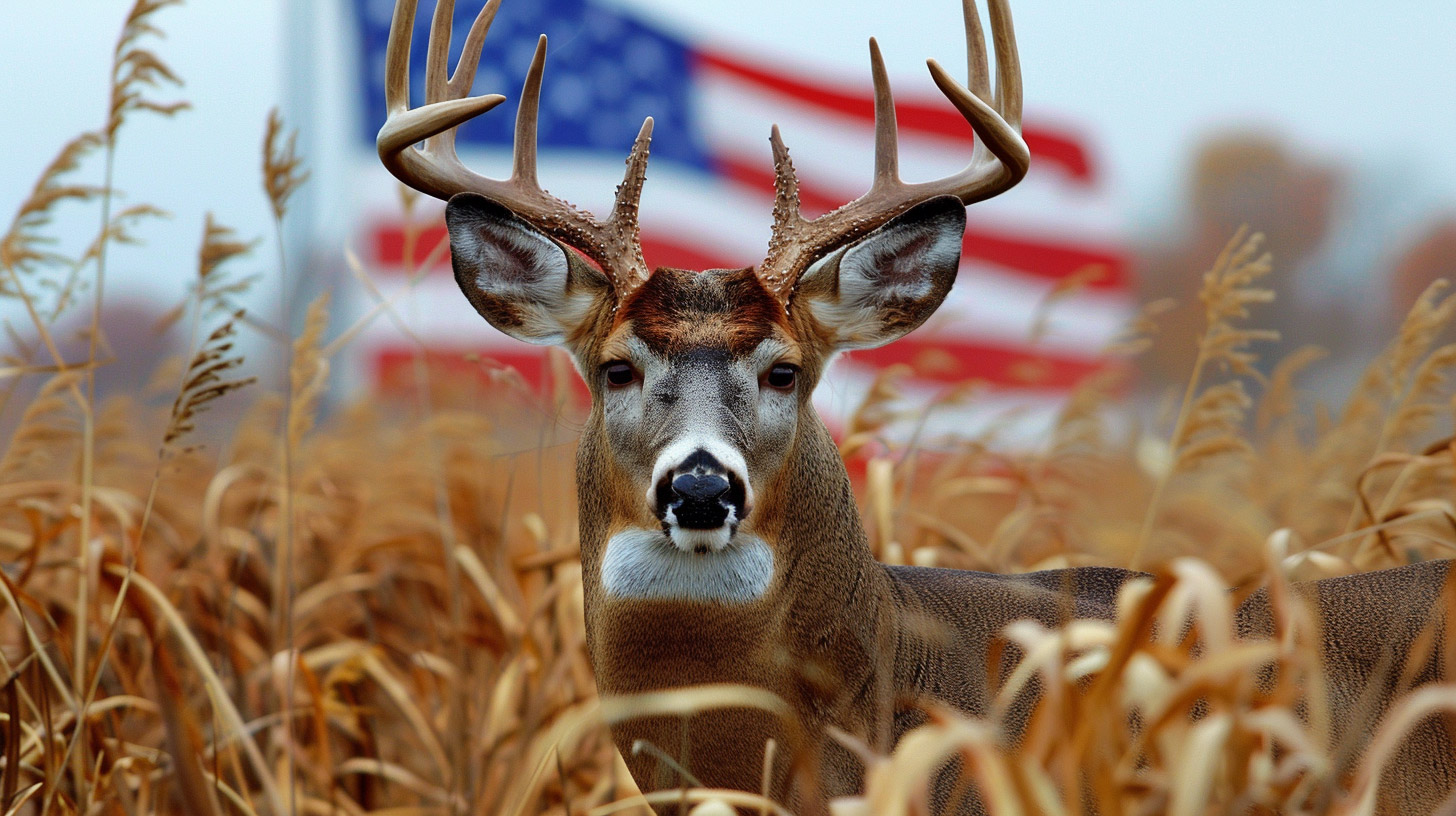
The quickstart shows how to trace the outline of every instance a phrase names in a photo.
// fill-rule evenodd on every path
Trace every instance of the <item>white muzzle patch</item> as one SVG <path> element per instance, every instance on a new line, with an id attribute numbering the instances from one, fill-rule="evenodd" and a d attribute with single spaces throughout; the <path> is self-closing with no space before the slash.
<path id="1" fill-rule="evenodd" d="M 663 519 L 667 534 L 673 546 L 684 552 L 698 554 L 721 551 L 728 547 L 736 532 L 739 522 L 734 509 L 730 505 L 727 509 L 726 521 L 722 526 L 711 529 L 692 529 L 679 526 L 672 509 L 667 510 Z"/>
<path id="2" fill-rule="evenodd" d="M 765 541 L 742 532 L 728 541 L 726 527 L 721 530 L 677 530 L 685 534 L 723 534 L 723 543 L 700 553 L 696 546 L 686 548 L 659 530 L 632 528 L 617 533 L 608 540 L 602 566 L 602 582 L 608 596 L 615 598 L 664 599 L 745 603 L 761 597 L 772 581 L 774 566 L 772 553 Z"/>

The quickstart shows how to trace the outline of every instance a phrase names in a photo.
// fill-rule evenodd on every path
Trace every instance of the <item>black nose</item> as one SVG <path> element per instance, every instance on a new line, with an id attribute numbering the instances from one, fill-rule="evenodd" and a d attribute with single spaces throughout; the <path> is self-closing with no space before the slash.
<path id="1" fill-rule="evenodd" d="M 707 502 L 717 499 L 728 491 L 730 487 L 728 480 L 722 476 L 715 474 L 702 475 L 682 474 L 673 479 L 671 486 L 674 493 L 683 500 L 694 502 Z"/>
<path id="2" fill-rule="evenodd" d="M 669 511 L 676 525 L 689 529 L 717 529 L 729 521 L 728 516 L 731 511 L 734 517 L 731 523 L 736 526 L 746 515 L 744 486 L 740 478 L 726 468 L 708 452 L 700 449 L 694 452 L 669 473 L 664 475 L 655 487 L 657 516 L 667 525 Z"/>
<path id="3" fill-rule="evenodd" d="M 726 522 L 729 506 L 719 499 L 728 492 L 730 485 L 728 479 L 716 474 L 701 475 L 681 474 L 671 481 L 672 501 L 670 507 L 679 526 L 689 529 L 717 529 Z"/>

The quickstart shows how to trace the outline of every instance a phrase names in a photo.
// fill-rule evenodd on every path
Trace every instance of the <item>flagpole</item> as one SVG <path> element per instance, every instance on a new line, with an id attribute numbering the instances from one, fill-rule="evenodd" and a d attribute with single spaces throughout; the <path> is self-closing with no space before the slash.
<path id="1" fill-rule="evenodd" d="M 283 27 L 283 82 L 281 108 L 286 128 L 297 133 L 298 154 L 303 160 L 304 169 L 309 170 L 319 161 L 321 144 L 319 123 L 313 113 L 317 108 L 315 96 L 318 88 L 326 87 L 328 83 L 311 81 L 323 68 L 314 57 L 320 51 L 315 40 L 328 34 L 319 24 L 318 3 L 313 0 L 284 0 L 281 20 Z M 322 290 L 323 282 L 319 276 L 309 273 L 315 262 L 313 240 L 315 233 L 319 175 L 313 172 L 311 180 L 303 185 L 292 198 L 283 231 L 284 255 L 288 268 L 288 277 L 281 282 L 286 288 L 288 326 L 284 327 L 290 334 L 301 324 L 301 317 L 308 304 Z"/>

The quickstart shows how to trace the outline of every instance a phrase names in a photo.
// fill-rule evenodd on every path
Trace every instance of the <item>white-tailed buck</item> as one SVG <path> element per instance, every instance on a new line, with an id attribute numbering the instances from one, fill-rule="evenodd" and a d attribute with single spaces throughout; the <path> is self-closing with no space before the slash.
<path id="1" fill-rule="evenodd" d="M 857 791 L 861 762 L 825 733 L 831 725 L 882 751 L 922 719 L 917 702 L 935 699 L 976 715 L 987 713 L 987 647 L 1009 622 L 1027 617 L 1053 624 L 1069 616 L 1112 617 L 1115 593 L 1132 572 L 1097 567 L 1014 576 L 882 565 L 871 556 L 845 466 L 809 398 L 834 353 L 889 343 L 922 324 L 940 306 L 956 277 L 967 204 L 1005 192 L 1025 176 L 1031 156 L 1020 134 L 1023 95 L 1012 23 L 1005 0 L 990 0 L 989 21 L 997 68 L 993 87 L 976 4 L 963 0 L 970 82 L 964 87 L 932 60 L 931 76 L 979 137 L 968 166 L 946 179 L 908 184 L 898 177 L 895 117 L 884 66 L 871 40 L 876 126 L 873 178 L 866 195 L 813 221 L 800 216 L 795 171 L 777 130 L 770 136 L 777 177 L 772 239 L 759 267 L 697 271 L 647 267 L 638 240 L 638 201 L 645 175 L 652 121 L 642 125 L 610 215 L 602 220 L 546 193 L 537 183 L 535 134 L 547 40 L 540 40 L 522 92 L 510 178 L 488 179 L 465 168 L 455 154 L 453 128 L 503 102 L 501 95 L 468 96 L 497 0 L 490 0 L 472 26 L 453 74 L 448 65 L 453 1 L 439 0 L 431 29 L 424 105 L 410 107 L 408 66 L 416 0 L 398 0 L 388 47 L 387 122 L 377 138 L 380 156 L 393 175 L 417 190 L 445 200 L 455 275 L 466 297 L 493 326 L 517 339 L 567 348 L 591 390 L 591 411 L 580 441 L 577 472 L 587 637 L 598 685 L 604 696 L 711 683 L 736 683 L 766 689 L 787 702 L 795 715 L 790 725 L 756 709 L 734 708 L 698 714 L 685 737 L 676 718 L 644 718 L 614 726 L 613 736 L 644 791 L 681 784 L 656 758 L 628 750 L 640 738 L 683 760 L 706 786 L 758 791 L 767 739 L 780 745 L 769 794 L 800 813 L 823 812 L 826 798 Z M 1350 692 L 1335 695 L 1337 705 L 1351 705 L 1386 653 L 1412 641 L 1447 568 L 1437 563 L 1332 581 L 1310 589 L 1323 604 L 1330 676 Z M 1420 732 L 1411 775 L 1401 779 L 1410 809 L 1429 810 L 1451 785 L 1453 747 L 1443 727 Z M 1245 631 L 1257 631 L 1266 614 L 1257 596 L 1244 610 Z M 942 806 L 953 768 L 938 779 Z"/>

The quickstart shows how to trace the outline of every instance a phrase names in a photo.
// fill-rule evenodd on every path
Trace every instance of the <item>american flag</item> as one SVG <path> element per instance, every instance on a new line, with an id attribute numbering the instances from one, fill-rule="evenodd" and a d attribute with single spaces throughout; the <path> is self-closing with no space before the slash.
<path id="1" fill-rule="evenodd" d="M 462 127 L 457 142 L 461 158 L 480 173 L 502 176 L 508 173 L 515 101 L 540 33 L 551 42 L 543 85 L 539 139 L 542 182 L 555 193 L 600 214 L 608 210 L 629 146 L 645 116 L 656 119 L 642 215 L 642 247 L 649 264 L 698 269 L 754 265 L 767 247 L 773 187 L 768 131 L 777 122 L 793 152 L 807 217 L 860 196 L 869 183 L 874 111 L 868 69 L 854 77 L 715 45 L 710 34 L 691 38 L 604 0 L 505 0 L 489 33 L 472 93 L 504 92 L 509 101 Z M 1084 140 L 1074 132 L 1039 126 L 1033 117 L 1023 134 L 1034 155 L 1030 176 L 1012 192 L 970 208 L 959 278 L 947 302 L 926 327 L 887 347 L 841 356 L 816 397 L 832 428 L 863 398 L 880 369 L 901 362 L 914 368 L 903 388 L 906 405 L 928 405 L 954 385 L 975 379 L 984 385 L 973 399 L 927 418 L 930 431 L 974 432 L 1008 413 L 1045 418 L 1072 386 L 1102 365 L 1098 353 L 1131 313 L 1126 254 L 1104 183 Z M 544 351 L 496 333 L 474 313 L 456 288 L 445 257 L 414 289 L 416 333 L 442 361 L 478 354 L 509 364 L 535 383 L 545 375 Z M 911 180 L 939 177 L 962 167 L 972 151 L 973 131 L 942 97 L 896 91 L 902 175 Z M 363 104 L 358 138 L 370 147 L 383 120 L 383 65 L 393 0 L 356 0 Z M 404 231 L 396 210 L 380 205 L 367 217 L 369 262 L 397 284 L 406 265 Z M 376 384 L 388 384 L 417 349 L 381 323 L 363 341 L 368 368 Z M 412 100 L 423 100 L 424 55 L 430 16 L 427 2 L 414 31 Z M 463 0 L 456 7 L 452 65 L 480 3 Z M 1099 271 L 1044 314 L 1048 295 L 1089 267 Z M 420 260 L 444 236 L 436 208 L 416 250 Z M 937 55 L 953 65 L 961 55 Z"/>

